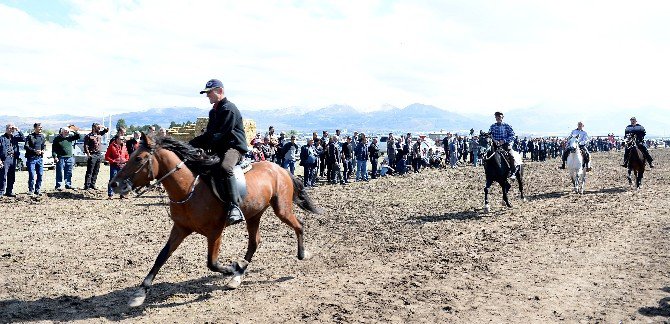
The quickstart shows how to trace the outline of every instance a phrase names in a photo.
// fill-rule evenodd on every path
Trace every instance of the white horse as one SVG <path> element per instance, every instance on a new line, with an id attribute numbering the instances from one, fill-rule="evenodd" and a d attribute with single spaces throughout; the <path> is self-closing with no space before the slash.
<path id="1" fill-rule="evenodd" d="M 579 140 L 578 136 L 576 137 L 570 136 L 567 143 L 566 148 L 570 152 L 567 158 L 566 166 L 569 171 L 570 177 L 572 181 L 573 185 L 573 189 L 575 193 L 579 193 L 583 194 L 585 184 L 586 180 L 586 173 L 583 167 L 583 160 L 582 153 L 579 147 Z"/>

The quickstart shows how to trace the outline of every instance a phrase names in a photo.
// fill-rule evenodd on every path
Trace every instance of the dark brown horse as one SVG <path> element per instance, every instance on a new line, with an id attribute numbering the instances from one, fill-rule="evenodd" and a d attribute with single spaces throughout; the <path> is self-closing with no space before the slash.
<path id="1" fill-rule="evenodd" d="M 208 243 L 207 267 L 213 271 L 233 276 L 227 286 L 231 288 L 237 288 L 241 282 L 247 267 L 260 243 L 259 223 L 263 213 L 270 205 L 279 219 L 295 230 L 298 242 L 298 259 L 303 260 L 311 257 L 302 244 L 304 235 L 302 221 L 297 219 L 293 211 L 293 202 L 306 211 L 320 213 L 318 209 L 307 195 L 301 181 L 276 164 L 268 162 L 255 163 L 250 171 L 245 174 L 248 194 L 241 205 L 246 221 L 249 238 L 247 251 L 244 260 L 225 267 L 219 264 L 218 258 L 226 211 L 225 205 L 213 193 L 209 185 L 199 177 L 219 165 L 219 157 L 209 156 L 188 144 L 166 137 L 153 138 L 142 134 L 142 144 L 131 156 L 129 161 L 121 171 L 110 181 L 110 185 L 116 193 L 124 194 L 150 185 L 151 181 L 155 180 L 154 185 L 161 183 L 169 198 L 170 216 L 174 222 L 168 241 L 158 256 L 152 268 L 130 301 L 130 306 L 138 306 L 143 303 L 147 292 L 160 268 L 188 235 L 195 232 L 207 237 Z"/>
<path id="2" fill-rule="evenodd" d="M 629 151 L 627 158 L 628 173 L 627 176 L 630 185 L 633 185 L 631 174 L 633 173 L 635 176 L 635 188 L 638 189 L 641 187 L 642 180 L 645 170 L 646 160 L 643 153 L 638 147 L 635 135 L 631 135 L 626 140 L 626 145 Z"/>

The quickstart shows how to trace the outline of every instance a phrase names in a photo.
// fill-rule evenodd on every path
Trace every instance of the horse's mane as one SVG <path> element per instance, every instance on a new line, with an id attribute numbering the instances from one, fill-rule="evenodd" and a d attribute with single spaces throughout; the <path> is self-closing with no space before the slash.
<path id="1" fill-rule="evenodd" d="M 180 141 L 168 136 L 154 136 L 155 146 L 168 150 L 176 154 L 180 159 L 184 161 L 187 167 L 193 172 L 197 174 L 206 174 L 210 172 L 212 168 L 220 163 L 220 158 L 215 155 L 209 155 L 199 148 L 196 148 L 186 142 Z"/>

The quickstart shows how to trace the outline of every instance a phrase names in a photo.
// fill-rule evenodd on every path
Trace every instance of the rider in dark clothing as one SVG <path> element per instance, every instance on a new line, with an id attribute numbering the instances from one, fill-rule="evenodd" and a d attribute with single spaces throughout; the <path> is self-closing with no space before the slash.
<path id="1" fill-rule="evenodd" d="M 638 124 L 635 117 L 630 118 L 631 124 L 626 127 L 625 132 L 625 137 L 629 136 L 634 135 L 637 146 L 643 154 L 646 160 L 648 161 L 650 168 L 654 168 L 653 164 L 653 160 L 648 151 L 644 143 L 644 138 L 646 135 L 646 131 L 642 125 Z M 624 158 L 622 166 L 627 167 L 629 153 L 631 148 L 627 147 L 625 149 Z"/>
<path id="2" fill-rule="evenodd" d="M 206 93 L 213 106 L 209 113 L 208 123 L 204 133 L 190 141 L 190 144 L 196 147 L 209 149 L 221 158 L 221 175 L 229 203 L 227 225 L 229 226 L 245 220 L 239 205 L 243 202 L 235 182 L 233 169 L 241 160 L 248 150 L 241 114 L 235 105 L 226 98 L 223 89 L 223 85 L 221 81 L 213 79 L 206 83 L 206 88 L 199 93 Z"/>

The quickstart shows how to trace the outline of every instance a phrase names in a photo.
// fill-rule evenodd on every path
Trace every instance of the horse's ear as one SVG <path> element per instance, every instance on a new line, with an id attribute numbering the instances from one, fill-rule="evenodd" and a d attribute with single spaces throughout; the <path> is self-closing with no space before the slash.
<path id="1" fill-rule="evenodd" d="M 141 141 L 149 148 L 150 148 L 154 146 L 154 141 L 152 137 L 151 136 L 147 136 L 144 132 L 141 132 Z"/>

